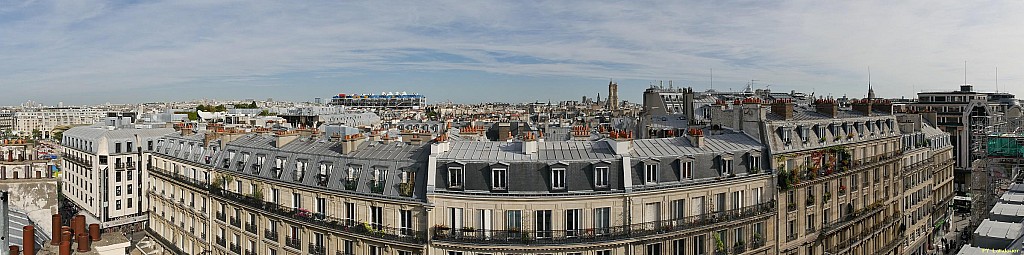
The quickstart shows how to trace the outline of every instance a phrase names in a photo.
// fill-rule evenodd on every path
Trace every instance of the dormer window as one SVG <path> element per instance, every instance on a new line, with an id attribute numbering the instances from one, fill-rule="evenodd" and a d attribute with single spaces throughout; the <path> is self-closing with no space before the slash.
<path id="1" fill-rule="evenodd" d="M 328 178 L 329 180 L 328 172 L 332 167 L 333 166 L 326 162 L 322 162 L 320 163 L 319 172 L 317 176 L 318 178 L 318 185 L 321 186 L 326 186 L 327 182 Z"/>
<path id="2" fill-rule="evenodd" d="M 685 159 L 680 161 L 680 178 L 683 180 L 688 180 L 693 179 L 693 160 L 689 159 Z"/>
<path id="3" fill-rule="evenodd" d="M 823 142 L 823 140 L 824 142 L 827 135 L 826 131 L 826 127 L 823 125 L 816 125 L 815 128 L 816 132 L 816 136 L 820 138 L 818 139 Z"/>
<path id="4" fill-rule="evenodd" d="M 501 191 L 507 190 L 507 168 L 491 168 L 491 186 L 492 190 L 503 190 Z"/>
<path id="5" fill-rule="evenodd" d="M 791 143 L 791 139 L 790 130 L 788 127 L 781 127 L 779 128 L 780 136 L 781 140 L 787 145 Z"/>
<path id="6" fill-rule="evenodd" d="M 645 169 L 644 173 L 645 181 L 646 184 L 656 184 L 658 181 L 658 165 L 655 163 L 648 163 L 644 165 Z"/>
<path id="7" fill-rule="evenodd" d="M 809 131 L 807 127 L 803 126 L 798 126 L 797 130 L 799 135 L 802 142 L 806 143 L 808 140 L 809 135 Z"/>
<path id="8" fill-rule="evenodd" d="M 565 173 L 565 168 L 551 168 L 551 188 L 554 190 L 566 190 Z"/>
<path id="9" fill-rule="evenodd" d="M 757 171 L 755 170 L 760 170 L 761 168 L 760 156 L 755 152 L 756 153 L 751 153 L 749 157 L 750 162 L 749 166 L 750 170 Z"/>
<path id="10" fill-rule="evenodd" d="M 609 167 L 605 166 L 599 166 L 594 168 L 594 183 L 595 187 L 600 188 L 607 188 L 609 185 Z"/>
<path id="11" fill-rule="evenodd" d="M 297 160 L 296 163 L 296 167 L 295 176 L 293 176 L 295 181 L 297 181 L 301 180 L 304 175 L 305 169 L 306 171 L 307 164 L 308 163 L 303 160 Z"/>
<path id="12" fill-rule="evenodd" d="M 732 159 L 723 157 L 721 161 L 721 175 L 724 176 L 728 175 L 733 172 L 732 171 Z"/>
<path id="13" fill-rule="evenodd" d="M 256 164 L 258 168 L 261 168 L 263 165 L 265 161 L 265 155 L 257 155 L 257 160 Z"/>
<path id="14" fill-rule="evenodd" d="M 448 167 L 448 185 L 450 189 L 463 189 L 463 167 Z"/>

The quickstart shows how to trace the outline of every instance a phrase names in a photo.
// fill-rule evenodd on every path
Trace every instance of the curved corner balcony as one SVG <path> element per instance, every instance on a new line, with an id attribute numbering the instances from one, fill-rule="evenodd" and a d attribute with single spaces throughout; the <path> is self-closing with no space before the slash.
<path id="1" fill-rule="evenodd" d="M 759 204 L 731 210 L 686 217 L 679 219 L 666 220 L 603 228 L 593 228 L 570 230 L 480 230 L 470 228 L 454 229 L 444 226 L 434 226 L 432 240 L 457 243 L 495 245 L 552 245 L 578 243 L 607 242 L 635 238 L 643 238 L 655 235 L 680 233 L 699 229 L 717 224 L 749 219 L 774 213 L 776 209 L 774 200 Z"/>

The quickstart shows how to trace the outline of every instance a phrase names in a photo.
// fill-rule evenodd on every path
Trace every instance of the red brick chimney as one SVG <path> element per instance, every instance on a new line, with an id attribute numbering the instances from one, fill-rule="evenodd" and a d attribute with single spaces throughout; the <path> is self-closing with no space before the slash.
<path id="1" fill-rule="evenodd" d="M 861 113 L 866 115 L 867 116 L 871 116 L 872 114 L 872 108 L 873 104 L 872 100 L 868 99 L 864 99 L 860 100 L 853 100 L 852 102 L 852 106 L 853 110 Z"/>
<path id="2" fill-rule="evenodd" d="M 794 115 L 794 106 L 791 99 L 775 99 L 771 104 L 771 112 L 782 117 L 786 120 L 792 120 Z"/>
<path id="3" fill-rule="evenodd" d="M 815 110 L 819 113 L 827 116 L 833 118 L 837 117 L 838 113 L 838 108 L 839 108 L 838 104 L 835 99 L 816 99 L 815 102 Z"/>

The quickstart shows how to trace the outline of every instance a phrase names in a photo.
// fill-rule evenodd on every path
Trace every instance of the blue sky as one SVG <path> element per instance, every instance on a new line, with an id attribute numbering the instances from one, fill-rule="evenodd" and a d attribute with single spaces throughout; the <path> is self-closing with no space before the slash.
<path id="1" fill-rule="evenodd" d="M 995 68 L 999 68 L 999 90 L 1024 95 L 1024 19 L 1024 1 L 924 1 L 901 3 L 886 1 L 791 1 L 766 3 L 762 1 L 637 1 L 628 3 L 591 1 L 364 1 L 90 1 L 0 0 L 0 90 L 0 105 L 15 105 L 31 99 L 46 104 L 80 104 L 166 101 L 205 98 L 232 99 L 259 98 L 304 101 L 339 93 L 420 92 L 432 102 L 449 101 L 468 103 L 492 101 L 515 102 L 573 100 L 599 93 L 605 98 L 608 79 L 616 79 L 620 85 L 620 98 L 637 102 L 644 87 L 660 79 L 703 90 L 709 87 L 709 69 L 714 69 L 716 90 L 740 90 L 751 80 L 777 91 L 812 91 L 820 95 L 862 97 L 866 90 L 868 65 L 878 94 L 885 97 L 913 96 L 916 91 L 951 90 L 964 82 L 964 61 L 968 61 L 967 80 L 980 90 L 995 91 Z"/>

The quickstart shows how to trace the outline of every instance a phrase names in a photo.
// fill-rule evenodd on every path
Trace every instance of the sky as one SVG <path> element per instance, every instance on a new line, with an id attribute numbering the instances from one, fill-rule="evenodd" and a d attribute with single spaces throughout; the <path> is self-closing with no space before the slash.
<path id="1" fill-rule="evenodd" d="M 92 1 L 0 0 L 0 105 L 15 105 L 30 100 L 50 105 L 179 101 L 205 98 L 310 101 L 340 93 L 418 92 L 427 96 L 429 102 L 520 102 L 578 100 L 583 96 L 607 98 L 607 82 L 613 78 L 619 85 L 620 99 L 639 102 L 643 89 L 660 81 L 705 90 L 713 86 L 718 91 L 741 90 L 753 81 L 753 87 L 782 91 L 797 90 L 823 96 L 865 97 L 869 79 L 879 97 L 914 97 L 914 92 L 955 90 L 965 79 L 979 90 L 1024 93 L 1024 5 L 1022 1 L 458 1 Z"/>

